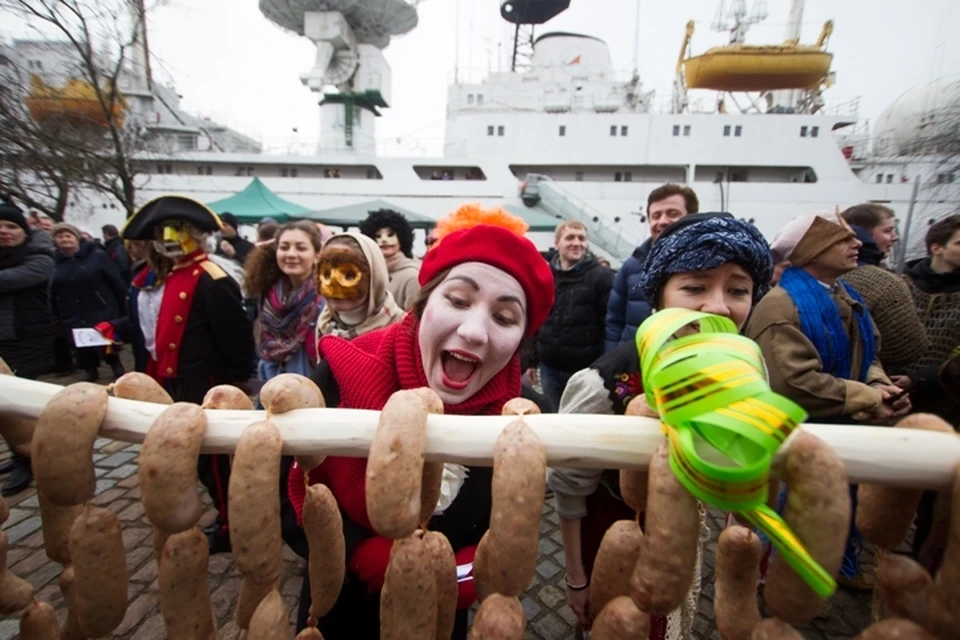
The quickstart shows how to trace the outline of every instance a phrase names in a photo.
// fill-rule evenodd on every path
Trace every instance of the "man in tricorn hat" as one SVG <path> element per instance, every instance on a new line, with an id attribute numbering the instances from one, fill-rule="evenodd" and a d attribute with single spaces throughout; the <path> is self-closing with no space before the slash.
<path id="1" fill-rule="evenodd" d="M 147 267 L 134 278 L 129 317 L 96 327 L 108 337 L 120 336 L 129 342 L 138 332 L 147 351 L 147 372 L 166 389 L 174 400 L 200 404 L 209 389 L 220 384 L 245 385 L 251 375 L 255 349 L 251 322 L 243 307 L 239 287 L 224 270 L 208 259 L 203 249 L 208 234 L 223 227 L 217 215 L 203 204 L 181 196 L 164 196 L 147 203 L 129 219 L 122 233 L 124 240 L 150 241 Z M 209 491 L 219 514 L 217 525 L 207 532 L 212 553 L 230 550 L 227 520 L 227 490 L 230 466 L 227 455 L 201 455 L 198 467 L 199 477 Z"/>

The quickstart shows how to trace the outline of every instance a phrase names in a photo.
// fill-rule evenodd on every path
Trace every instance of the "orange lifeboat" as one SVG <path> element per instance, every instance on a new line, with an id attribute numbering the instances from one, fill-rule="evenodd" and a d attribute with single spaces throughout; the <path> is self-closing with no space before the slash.
<path id="1" fill-rule="evenodd" d="M 684 67 L 687 86 L 692 89 L 706 89 L 731 92 L 750 91 L 766 91 L 788 89 L 815 89 L 827 78 L 833 55 L 813 46 L 765 46 L 732 45 L 708 49 L 704 54 L 684 60 Z"/>
<path id="2" fill-rule="evenodd" d="M 80 125 L 93 125 L 105 128 L 111 122 L 117 126 L 122 126 L 127 103 L 123 96 L 114 89 L 106 89 L 103 96 L 110 100 L 115 91 L 115 98 L 109 108 L 109 118 L 98 98 L 97 91 L 87 82 L 74 78 L 69 79 L 61 89 L 47 85 L 38 75 L 32 75 L 31 80 L 31 92 L 24 102 L 34 120 L 41 123 L 57 121 Z"/>

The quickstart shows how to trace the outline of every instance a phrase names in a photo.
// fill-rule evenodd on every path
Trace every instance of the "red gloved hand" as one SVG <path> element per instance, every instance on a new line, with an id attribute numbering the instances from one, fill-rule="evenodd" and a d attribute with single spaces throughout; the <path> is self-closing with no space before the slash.
<path id="1" fill-rule="evenodd" d="M 109 322 L 102 322 L 94 326 L 94 329 L 100 333 L 105 338 L 113 342 L 117 342 L 116 330 L 113 324 Z"/>

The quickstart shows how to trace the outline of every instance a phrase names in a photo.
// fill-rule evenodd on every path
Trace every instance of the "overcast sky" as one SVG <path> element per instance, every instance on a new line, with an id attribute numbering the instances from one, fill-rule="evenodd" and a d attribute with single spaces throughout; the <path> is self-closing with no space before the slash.
<path id="1" fill-rule="evenodd" d="M 318 132 L 317 96 L 301 84 L 298 75 L 312 67 L 313 44 L 272 24 L 259 11 L 258 0 L 171 0 L 149 16 L 149 40 L 157 76 L 174 83 L 186 108 L 200 115 L 207 115 L 262 139 L 268 148 L 287 148 L 296 136 L 306 148 Z M 936 78 L 960 74 L 960 38 L 951 37 L 960 32 L 960 3 L 955 0 L 807 0 L 801 40 L 814 42 L 825 20 L 833 19 L 836 27 L 828 48 L 833 54 L 837 85 L 826 93 L 828 105 L 859 97 L 861 119 L 874 118 L 906 89 Z M 512 28 L 499 17 L 499 3 L 492 0 L 423 0 L 419 5 L 419 25 L 408 34 L 395 38 L 384 52 L 393 72 L 392 105 L 378 121 L 377 138 L 403 138 L 403 145 L 437 146 L 443 135 L 447 87 L 458 59 L 462 75 L 472 65 L 475 76 L 489 67 L 507 66 Z M 726 42 L 727 36 L 710 30 L 719 0 L 645 0 L 640 3 L 639 71 L 646 88 L 656 90 L 655 104 L 663 104 L 669 99 L 674 70 L 687 19 L 696 20 L 693 53 Z M 570 8 L 538 31 L 571 31 L 599 37 L 609 44 L 614 66 L 628 76 L 635 55 L 636 0 L 572 0 Z M 767 0 L 769 19 L 749 31 L 748 44 L 782 42 L 790 0 Z M 709 95 L 693 91 L 691 98 L 701 97 L 711 104 Z"/>

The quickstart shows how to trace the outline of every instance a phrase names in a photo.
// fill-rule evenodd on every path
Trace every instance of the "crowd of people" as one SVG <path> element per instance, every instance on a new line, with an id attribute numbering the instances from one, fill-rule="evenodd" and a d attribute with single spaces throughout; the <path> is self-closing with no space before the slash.
<path id="1" fill-rule="evenodd" d="M 887 269 L 887 258 L 898 240 L 895 212 L 879 204 L 861 204 L 836 213 L 809 213 L 790 221 L 769 244 L 752 224 L 724 212 L 699 212 L 699 199 L 691 188 L 668 183 L 650 192 L 646 209 L 650 235 L 616 271 L 590 248 L 588 229 L 580 221 L 561 221 L 546 259 L 525 236 L 527 224 L 501 210 L 464 204 L 428 233 L 422 258 L 414 257 L 414 232 L 401 213 L 373 210 L 356 232 L 335 233 L 319 223 L 259 221 L 255 243 L 241 237 L 237 219 L 188 198 L 170 195 L 151 201 L 133 215 L 122 230 L 104 226 L 102 244 L 69 223 L 49 224 L 5 201 L 0 209 L 0 354 L 19 376 L 31 378 L 65 367 L 63 355 L 96 382 L 101 358 L 120 376 L 119 349 L 132 348 L 136 368 L 159 380 L 176 401 L 200 402 L 212 385 L 233 384 L 255 395 L 256 385 L 286 371 L 308 376 L 319 386 L 328 406 L 379 410 L 395 390 L 431 387 L 443 401 L 446 414 L 499 414 L 506 400 L 523 395 L 548 412 L 622 415 L 644 388 L 634 336 L 644 320 L 659 309 L 682 308 L 724 316 L 760 346 L 772 390 L 799 404 L 815 422 L 891 425 L 909 412 L 931 412 L 960 425 L 960 392 L 955 383 L 960 357 L 960 215 L 948 215 L 929 226 L 925 257 L 909 262 L 902 277 Z M 300 524 L 305 482 L 327 484 L 342 508 L 349 577 L 333 610 L 319 624 L 326 638 L 378 638 L 379 598 L 391 544 L 372 530 L 364 501 L 365 459 L 330 456 L 306 478 L 293 459 L 283 459 L 281 495 L 285 542 L 303 558 L 309 554 Z M 546 479 L 560 517 L 568 603 L 584 629 L 590 628 L 589 576 L 601 537 L 614 520 L 637 517 L 621 499 L 616 472 L 551 468 Z M 429 525 L 449 538 L 460 564 L 469 563 L 490 518 L 490 468 L 445 466 L 444 497 Z M 230 551 L 227 498 L 229 456 L 203 455 L 198 470 L 219 514 L 207 532 L 211 553 Z M 939 560 L 945 537 L 936 494 L 929 494 L 919 511 L 913 554 L 932 569 Z M 839 582 L 848 589 L 871 590 L 874 576 L 860 561 L 862 542 L 852 527 Z M 14 453 L 3 493 L 19 491 L 30 483 L 29 459 Z M 466 638 L 466 608 L 474 598 L 470 580 L 462 582 L 455 638 Z M 111 345 L 78 349 L 71 331 L 94 327 Z M 651 639 L 694 619 L 688 610 L 653 622 Z M 310 591 L 305 578 L 298 627 L 306 625 Z"/>

